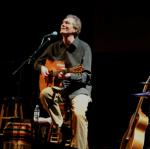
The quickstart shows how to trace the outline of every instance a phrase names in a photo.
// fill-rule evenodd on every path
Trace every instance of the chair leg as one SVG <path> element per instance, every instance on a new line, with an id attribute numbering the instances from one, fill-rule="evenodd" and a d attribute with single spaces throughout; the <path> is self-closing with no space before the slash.
<path id="1" fill-rule="evenodd" d="M 51 124 L 48 135 L 48 140 L 50 143 L 54 143 L 59 144 L 60 143 L 62 139 L 61 128 L 60 128 L 53 124 Z"/>

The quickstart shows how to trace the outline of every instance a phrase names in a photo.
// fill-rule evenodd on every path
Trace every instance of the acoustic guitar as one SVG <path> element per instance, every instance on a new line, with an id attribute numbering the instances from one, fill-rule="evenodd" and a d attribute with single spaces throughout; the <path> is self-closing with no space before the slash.
<path id="1" fill-rule="evenodd" d="M 49 75 L 46 77 L 40 73 L 39 80 L 39 87 L 40 91 L 49 86 L 53 87 L 54 86 L 58 87 L 62 87 L 62 79 L 60 79 L 57 77 L 58 73 L 62 72 L 64 74 L 68 72 L 73 73 L 80 73 L 84 70 L 82 65 L 78 65 L 70 68 L 65 68 L 65 66 L 64 61 L 58 60 L 53 60 L 55 61 L 49 60 L 47 58 L 45 65 L 48 69 L 49 71 Z"/>
<path id="2" fill-rule="evenodd" d="M 127 130 L 123 136 L 120 147 L 120 149 L 143 149 L 145 137 L 145 131 L 148 125 L 148 121 L 149 121 L 147 116 L 143 113 L 141 108 L 143 101 L 145 97 L 144 96 L 140 96 L 140 98 L 135 112 L 132 116 L 130 120 L 128 129 Z M 144 86 L 143 91 L 143 93 L 144 91 L 145 93 L 148 88 L 148 84 L 150 80 L 150 76 L 149 76 Z"/>

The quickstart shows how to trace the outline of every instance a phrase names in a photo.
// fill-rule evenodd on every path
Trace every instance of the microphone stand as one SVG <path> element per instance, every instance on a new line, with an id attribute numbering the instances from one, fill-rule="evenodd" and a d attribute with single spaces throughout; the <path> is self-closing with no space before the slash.
<path id="1" fill-rule="evenodd" d="M 26 60 L 22 62 L 20 66 L 12 73 L 13 77 L 18 71 L 20 71 L 26 63 L 29 64 L 32 62 L 38 52 L 50 41 L 50 38 L 46 38 L 48 39 L 44 42 L 44 38 L 43 36 L 41 43 L 37 49 L 38 50 L 35 50 L 33 54 L 29 56 Z"/>
<path id="2" fill-rule="evenodd" d="M 33 52 L 33 54 L 29 56 L 26 60 L 24 60 L 18 68 L 12 72 L 12 76 L 16 76 L 16 75 L 19 71 L 19 77 L 18 81 L 16 81 L 15 80 L 17 89 L 15 95 L 12 97 L 18 101 L 23 102 L 22 99 L 24 98 L 21 96 L 24 96 L 24 93 L 22 93 L 21 85 L 22 77 L 22 70 L 26 63 L 27 64 L 31 64 L 31 63 L 35 58 L 36 57 L 38 52 L 48 44 L 51 39 L 49 38 L 51 37 L 45 37 L 45 35 L 42 39 L 41 43 L 40 44 L 37 49 Z"/>
<path id="3" fill-rule="evenodd" d="M 12 72 L 12 76 L 16 76 L 17 73 L 20 72 L 19 74 L 19 78 L 17 82 L 16 80 L 17 89 L 17 93 L 16 91 L 17 96 L 21 97 L 19 96 L 21 96 L 21 85 L 22 73 L 21 72 L 23 71 L 21 71 L 25 65 L 26 64 L 31 64 L 31 63 L 34 59 L 38 52 L 46 45 L 47 45 L 50 40 L 51 40 L 50 37 L 47 37 L 47 39 L 44 35 L 40 44 L 37 49 L 33 52 L 33 54 L 28 57 L 28 58 L 24 60 L 18 68 Z"/>
<path id="4" fill-rule="evenodd" d="M 19 75 L 20 80 L 19 78 L 20 81 L 19 81 L 17 85 L 19 86 L 20 84 L 19 82 L 21 82 L 21 70 L 25 65 L 26 64 L 31 64 L 31 63 L 39 51 L 46 45 L 47 45 L 50 40 L 51 40 L 50 37 L 46 37 L 46 34 L 45 37 L 44 35 L 40 44 L 37 49 L 33 52 L 33 54 L 29 56 L 26 60 L 24 60 L 21 64 L 12 74 L 14 77 L 20 70 L 20 77 Z M 19 88 L 21 87 L 17 87 Z M 19 90 L 18 92 L 20 92 Z"/>

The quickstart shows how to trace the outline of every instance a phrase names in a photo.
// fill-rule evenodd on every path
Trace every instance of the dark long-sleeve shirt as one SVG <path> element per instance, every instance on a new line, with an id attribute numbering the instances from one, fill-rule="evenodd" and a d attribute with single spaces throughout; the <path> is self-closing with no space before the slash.
<path id="1" fill-rule="evenodd" d="M 36 70 L 40 71 L 41 69 L 41 65 L 44 65 L 46 60 L 46 59 L 55 60 L 63 60 L 66 68 L 69 68 L 82 64 L 84 71 L 83 69 L 82 73 L 71 73 L 71 77 L 69 79 L 63 80 L 64 88 L 64 92 L 68 94 L 68 95 L 71 99 L 75 97 L 76 95 L 81 94 L 85 94 L 91 96 L 91 91 L 92 87 L 91 82 L 91 73 L 92 55 L 90 46 L 85 42 L 76 37 L 72 44 L 71 43 L 68 47 L 64 45 L 64 43 L 60 40 L 50 44 L 39 58 L 36 60 L 34 65 L 35 69 Z"/>

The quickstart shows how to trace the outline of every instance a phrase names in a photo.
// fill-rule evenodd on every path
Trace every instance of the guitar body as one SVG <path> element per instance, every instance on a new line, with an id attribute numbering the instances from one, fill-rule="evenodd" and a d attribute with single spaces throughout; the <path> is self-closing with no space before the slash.
<path id="1" fill-rule="evenodd" d="M 45 63 L 45 65 L 48 69 L 49 70 L 49 74 L 48 77 L 43 76 L 40 72 L 39 81 L 39 87 L 40 91 L 49 86 L 53 87 L 54 86 L 58 87 L 62 87 L 62 79 L 59 79 L 57 76 L 59 72 L 63 72 L 64 74 L 68 72 L 73 73 L 81 73 L 83 71 L 83 67 L 82 65 L 78 65 L 71 68 L 65 68 L 65 66 L 64 61 L 58 60 L 49 60 L 47 59 Z"/>
<path id="2" fill-rule="evenodd" d="M 54 86 L 61 87 L 62 83 L 61 85 L 61 80 L 58 79 L 54 76 L 57 75 L 52 73 L 59 72 L 65 68 L 65 66 L 64 61 L 58 60 L 53 60 L 55 61 L 49 60 L 47 58 L 45 65 L 48 69 L 50 73 L 51 74 L 47 77 L 46 77 L 41 74 L 40 73 L 39 80 L 39 87 L 40 91 L 49 86 Z"/>
<path id="3" fill-rule="evenodd" d="M 133 125 L 131 126 L 133 127 L 129 127 L 129 128 L 125 133 L 122 139 L 122 140 L 121 144 L 120 149 L 143 149 L 144 142 L 145 138 L 145 131 L 148 125 L 148 117 L 141 111 L 139 111 L 138 115 L 135 120 Z M 133 115 L 131 118 L 131 123 L 133 119 Z"/>
<path id="4" fill-rule="evenodd" d="M 141 109 L 144 98 L 142 95 L 140 98 L 135 112 L 132 116 L 130 120 L 129 126 L 123 137 L 121 142 L 120 149 L 143 149 L 145 137 L 145 131 L 148 125 L 149 121 L 148 117 L 142 112 L 142 109 Z M 150 79 L 150 75 L 145 83 L 143 90 L 143 92 L 146 92 L 147 88 L 148 90 Z"/>

